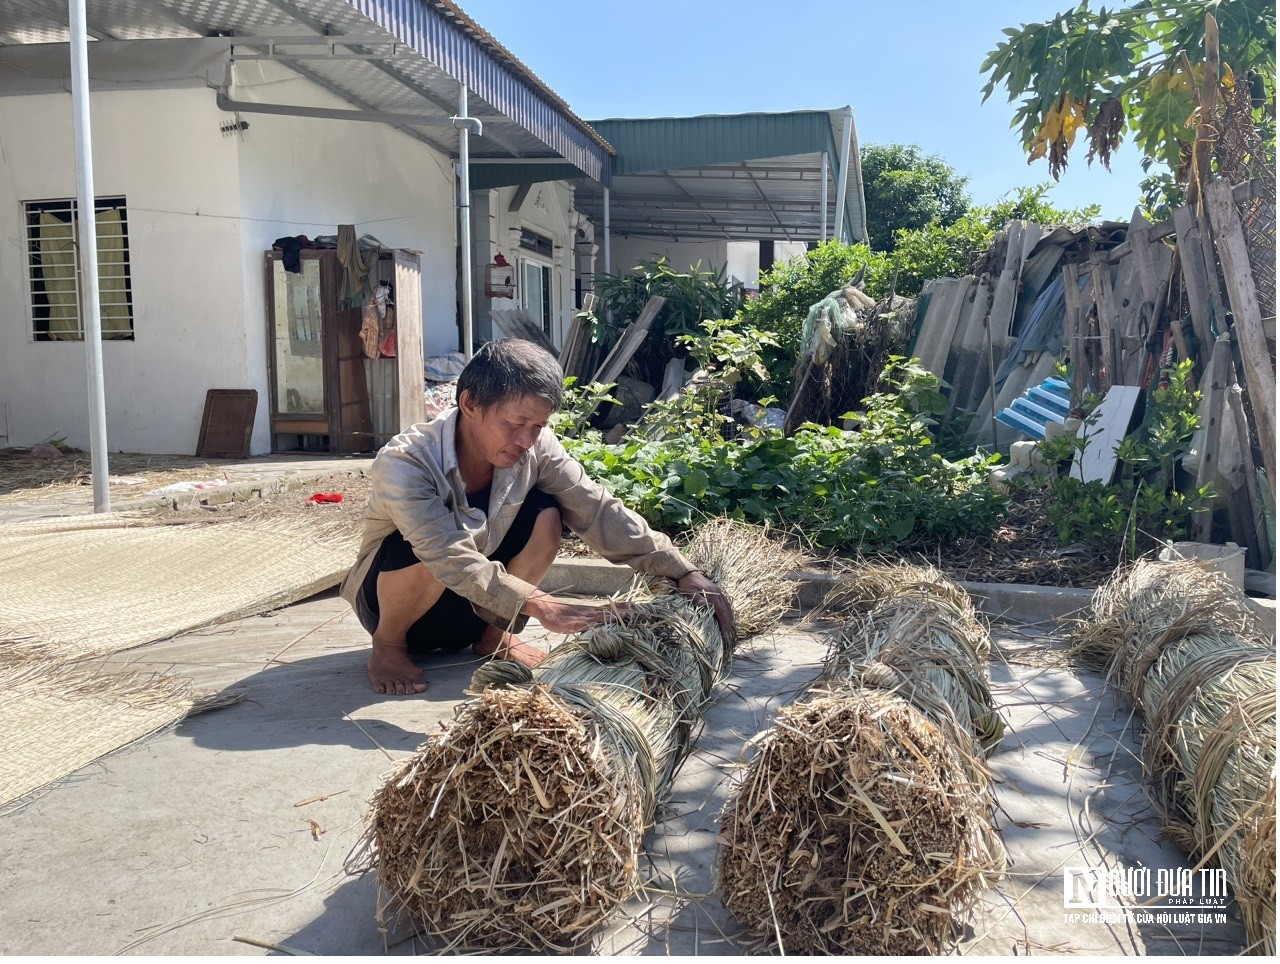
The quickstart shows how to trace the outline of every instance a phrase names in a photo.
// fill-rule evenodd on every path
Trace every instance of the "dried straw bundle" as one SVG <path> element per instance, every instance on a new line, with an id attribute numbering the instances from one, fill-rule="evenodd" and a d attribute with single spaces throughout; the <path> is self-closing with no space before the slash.
<path id="1" fill-rule="evenodd" d="M 1274 641 L 1260 636 L 1244 595 L 1222 576 L 1191 561 L 1162 564 L 1142 561 L 1119 573 L 1095 594 L 1093 613 L 1075 630 L 1073 651 L 1085 662 L 1101 664 L 1134 700 L 1149 729 L 1142 750 L 1154 803 L 1165 818 L 1165 832 L 1194 857 L 1212 859 L 1222 868 L 1242 910 L 1252 951 L 1275 947 L 1274 779 L 1276 758 L 1276 657 Z"/>
<path id="2" fill-rule="evenodd" d="M 790 549 L 768 529 L 725 518 L 716 518 L 698 527 L 683 548 L 683 554 L 721 587 L 733 605 L 735 630 L 740 638 L 764 633 L 775 627 L 793 602 L 795 581 L 789 574 L 800 565 L 802 554 Z"/>
<path id="3" fill-rule="evenodd" d="M 1275 871 L 1277 858 L 1276 783 L 1273 777 L 1249 830 L 1244 836 L 1241 846 L 1241 876 L 1237 886 L 1236 894 L 1247 932 L 1258 944 L 1247 949 L 1252 952 L 1272 957 L 1276 952 L 1276 882 Z"/>
<path id="4" fill-rule="evenodd" d="M 910 594 L 893 597 L 873 608 L 866 617 L 853 617 L 833 639 L 825 673 L 831 678 L 848 681 L 859 687 L 869 685 L 872 673 L 878 686 L 888 672 L 894 677 L 893 688 L 936 719 L 950 712 L 965 732 L 974 736 L 988 753 L 1002 740 L 1004 729 L 982 669 L 991 650 L 988 632 L 976 630 L 972 607 L 960 608 L 940 596 Z"/>
<path id="5" fill-rule="evenodd" d="M 966 595 L 954 601 L 945 583 L 938 593 L 904 566 L 874 575 L 887 597 L 872 605 L 868 591 L 858 586 L 853 597 L 866 614 L 853 616 L 833 638 L 822 685 L 805 702 L 781 712 L 722 817 L 724 845 L 718 855 L 717 872 L 727 908 L 752 932 L 788 953 L 938 953 L 951 943 L 953 918 L 970 905 L 978 890 L 1003 872 L 1006 858 L 993 821 L 994 793 L 981 751 L 998 743 L 1004 731 L 981 669 L 991 644 Z"/>
<path id="6" fill-rule="evenodd" d="M 691 735 L 713 686 L 726 674 L 731 656 L 712 613 L 675 594 L 650 597 L 639 591 L 620 622 L 581 633 L 558 648 L 533 672 L 499 660 L 483 665 L 471 682 L 478 699 L 464 705 L 448 731 L 429 740 L 374 796 L 368 829 L 349 866 L 356 871 L 376 864 L 390 900 L 426 930 L 456 948 L 567 950 L 584 945 L 618 905 L 637 890 L 640 846 L 659 797 L 690 748 Z M 757 561 L 779 558 L 763 530 L 719 522 L 692 541 L 686 555 L 725 589 L 742 625 L 758 630 L 775 625 L 790 588 L 776 563 L 766 571 Z"/>
<path id="7" fill-rule="evenodd" d="M 980 627 L 972 601 L 967 592 L 940 570 L 930 565 L 918 565 L 900 562 L 867 562 L 842 572 L 824 599 L 823 610 L 844 617 L 867 613 L 882 602 L 904 595 L 920 595 L 943 599 L 965 614 L 972 625 Z"/>
<path id="8" fill-rule="evenodd" d="M 1256 621 L 1244 597 L 1223 574 L 1205 568 L 1192 559 L 1167 563 L 1143 559 L 1118 572 L 1095 591 L 1089 615 L 1077 625 L 1072 635 L 1070 655 L 1086 665 L 1106 670 L 1114 667 L 1122 674 L 1134 675 L 1139 652 L 1149 645 L 1161 649 L 1166 641 L 1197 631 L 1218 631 L 1243 637 L 1256 634 Z M 1135 650 L 1129 662 L 1117 661 L 1117 655 L 1127 649 Z M 1124 686 L 1127 675 L 1116 681 Z"/>
<path id="9" fill-rule="evenodd" d="M 973 742 L 945 712 L 932 719 L 903 698 L 885 690 L 843 690 L 817 694 L 784 710 L 762 740 L 741 786 L 722 817 L 721 845 L 716 866 L 719 890 L 727 908 L 757 936 L 792 954 L 939 954 L 951 942 L 953 919 L 1004 866 L 1004 853 L 991 819 L 995 798 Z"/>

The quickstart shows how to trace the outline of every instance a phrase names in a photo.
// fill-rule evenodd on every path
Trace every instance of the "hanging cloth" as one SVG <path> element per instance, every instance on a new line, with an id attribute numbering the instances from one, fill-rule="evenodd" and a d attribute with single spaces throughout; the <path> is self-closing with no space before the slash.
<path id="1" fill-rule="evenodd" d="M 339 308 L 344 309 L 361 307 L 372 290 L 369 280 L 370 271 L 377 258 L 377 252 L 372 250 L 367 257 L 361 250 L 355 232 L 354 225 L 346 224 L 339 226 L 337 255 L 343 269 Z"/>

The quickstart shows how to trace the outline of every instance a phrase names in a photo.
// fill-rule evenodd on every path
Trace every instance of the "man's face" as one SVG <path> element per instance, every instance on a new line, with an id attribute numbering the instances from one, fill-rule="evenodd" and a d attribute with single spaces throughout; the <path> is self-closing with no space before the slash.
<path id="1" fill-rule="evenodd" d="M 474 449 L 468 454 L 485 461 L 497 468 L 509 468 L 515 465 L 533 445 L 552 414 L 552 407 L 547 401 L 534 397 L 527 397 L 501 402 L 483 409 L 473 403 L 468 391 L 459 402 L 462 415 L 466 421 L 468 446 Z"/>

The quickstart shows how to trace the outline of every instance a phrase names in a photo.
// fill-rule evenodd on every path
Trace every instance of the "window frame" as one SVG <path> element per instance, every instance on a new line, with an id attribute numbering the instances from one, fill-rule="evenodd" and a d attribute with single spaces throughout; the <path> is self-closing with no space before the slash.
<path id="1" fill-rule="evenodd" d="M 83 342 L 85 338 L 82 271 L 77 253 L 80 228 L 77 198 L 47 198 L 21 202 L 24 228 L 24 270 L 29 337 L 35 342 Z M 95 197 L 94 205 L 98 242 L 98 263 L 100 282 L 100 319 L 103 340 L 132 341 L 136 340 L 127 200 L 124 195 L 101 195 Z M 41 215 L 47 212 L 69 226 L 74 275 L 74 290 L 69 292 L 74 312 L 74 329 L 59 331 L 51 329 L 56 308 L 50 296 L 44 260 L 48 255 L 41 250 Z M 98 217 L 109 210 L 119 213 L 119 248 L 107 243 Z M 123 298 L 118 301 L 107 300 L 117 293 Z M 123 309 L 117 314 L 108 315 L 113 309 Z M 109 282 L 119 278 L 118 286 Z"/>

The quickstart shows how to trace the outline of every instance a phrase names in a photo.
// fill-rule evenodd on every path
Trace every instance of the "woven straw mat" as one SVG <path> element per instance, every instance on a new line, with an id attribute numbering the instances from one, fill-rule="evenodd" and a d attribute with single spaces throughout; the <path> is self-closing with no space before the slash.
<path id="1" fill-rule="evenodd" d="M 267 611 L 307 597 L 337 584 L 354 560 L 357 545 L 350 535 L 325 534 L 310 526 L 286 527 L 234 522 L 205 525 L 160 525 L 108 514 L 0 525 L 0 647 L 73 659 L 124 650 L 209 625 Z"/>
<path id="2" fill-rule="evenodd" d="M 5 695 L 0 704 L 0 813 L 6 806 L 111 752 L 163 728 L 184 716 L 192 707 L 195 699 L 188 682 L 170 677 L 145 677 L 137 674 L 104 676 L 79 666 L 56 665 L 42 659 L 0 661 L 0 686 Z"/>

